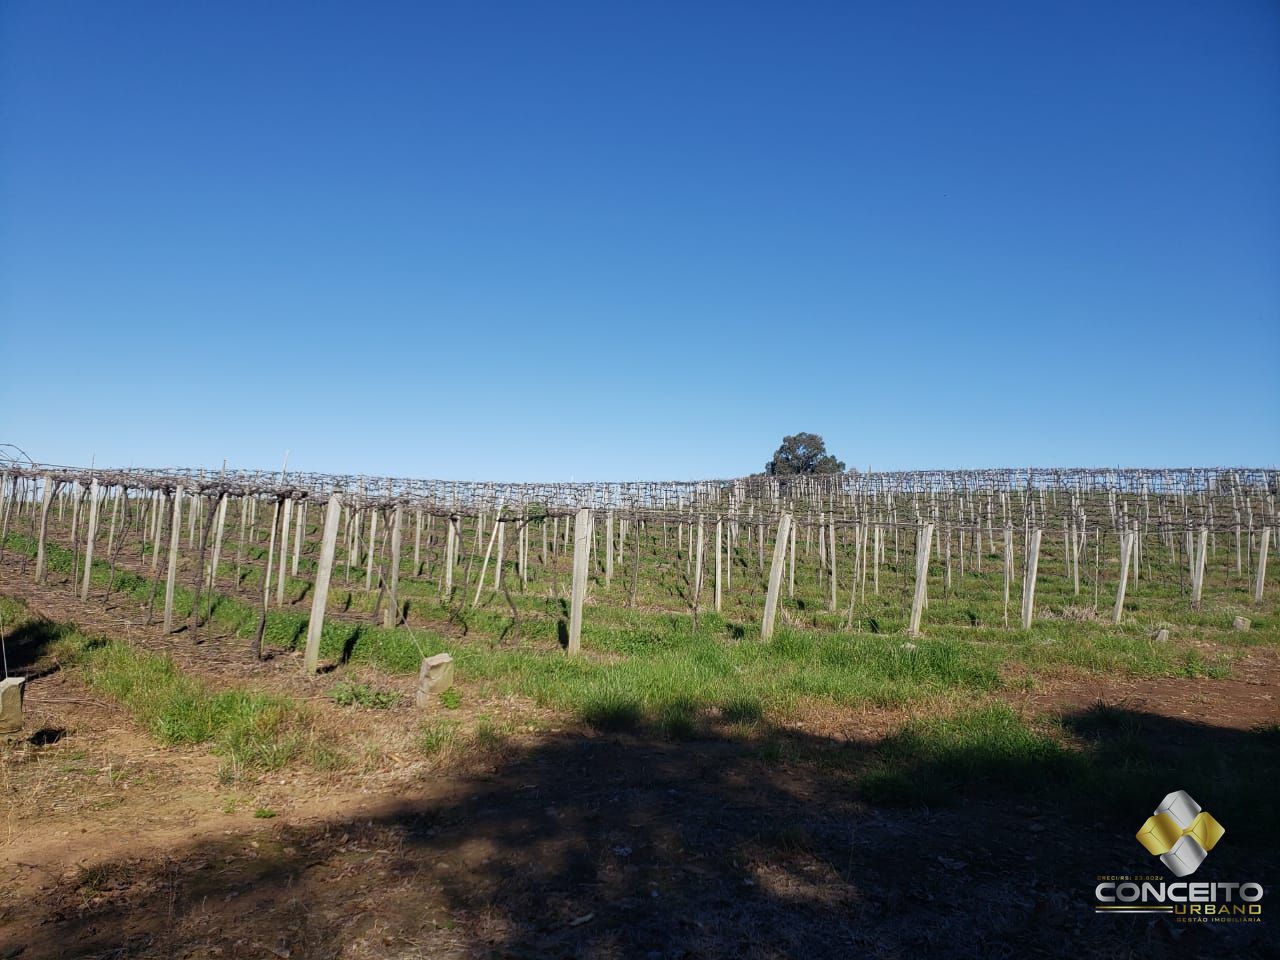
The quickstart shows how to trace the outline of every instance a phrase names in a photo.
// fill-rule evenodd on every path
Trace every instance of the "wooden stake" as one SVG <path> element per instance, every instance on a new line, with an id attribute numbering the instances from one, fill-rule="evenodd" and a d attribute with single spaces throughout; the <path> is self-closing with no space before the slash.
<path id="1" fill-rule="evenodd" d="M 796 545 L 796 526 L 793 522 L 790 529 L 788 555 L 788 599 L 794 599 L 795 583 Z"/>
<path id="2" fill-rule="evenodd" d="M 721 612 L 722 606 L 722 547 L 723 523 L 722 518 L 717 518 L 715 530 L 714 604 L 714 609 L 717 614 Z"/>
<path id="3" fill-rule="evenodd" d="M 579 654 L 581 647 L 581 632 L 584 600 L 586 591 L 593 522 L 591 511 L 584 508 L 577 512 L 573 528 L 573 566 L 571 596 L 571 608 L 567 652 L 571 655 Z"/>
<path id="4" fill-rule="evenodd" d="M 491 535 L 488 541 L 478 579 L 476 591 L 472 604 L 473 608 L 478 605 L 482 590 L 490 557 L 501 526 L 501 505 L 499 505 Z"/>
<path id="5" fill-rule="evenodd" d="M 1043 531 L 1037 527 L 1032 533 L 1028 547 L 1026 576 L 1023 585 L 1022 618 L 1022 626 L 1024 630 L 1030 629 L 1034 616 L 1035 589 L 1041 540 Z"/>
<path id="6" fill-rule="evenodd" d="M 107 554 L 109 562 L 115 557 L 114 548 L 114 544 L 117 525 L 118 515 L 124 491 L 124 487 L 117 487 L 113 499 L 113 505 L 108 537 Z M 0 542 L 4 536 L 0 533 Z"/>
<path id="7" fill-rule="evenodd" d="M 1261 532 L 1261 536 L 1258 563 L 1256 570 L 1254 593 L 1254 603 L 1261 603 L 1263 599 L 1268 550 L 1271 531 L 1270 526 L 1264 526 Z"/>
<path id="8" fill-rule="evenodd" d="M 400 617 L 398 588 L 401 553 L 402 525 L 402 505 L 397 502 L 393 510 L 390 551 L 390 561 L 389 603 L 384 612 L 383 624 L 385 628 L 393 628 L 398 624 Z"/>
<path id="9" fill-rule="evenodd" d="M 46 570 L 46 546 L 49 512 L 55 490 L 55 485 L 49 476 L 44 476 L 43 481 L 43 492 L 40 515 L 37 552 L 34 575 L 34 582 L 39 583 L 44 582 Z"/>
<path id="10" fill-rule="evenodd" d="M 459 518 L 455 515 L 448 518 L 446 534 L 446 551 L 443 589 L 445 601 L 450 602 L 453 592 L 453 582 L 456 563 L 456 548 L 458 537 L 458 531 L 457 527 Z"/>
<path id="11" fill-rule="evenodd" d="M 326 607 L 336 549 L 341 505 L 338 493 L 332 493 L 326 508 L 321 545 L 304 654 L 304 672 L 309 676 L 314 674 L 316 670 Z"/>
<path id="12" fill-rule="evenodd" d="M 246 496 L 240 499 L 239 524 L 239 530 L 236 549 L 236 574 L 235 587 L 240 585 L 242 570 L 242 566 L 246 536 L 247 516 L 249 512 L 249 503 L 250 497 Z"/>
<path id="13" fill-rule="evenodd" d="M 212 593 L 216 585 L 217 571 L 219 565 L 224 533 L 225 520 L 229 499 L 226 495 L 220 497 L 217 512 L 214 541 L 207 582 L 208 587 Z"/>
<path id="14" fill-rule="evenodd" d="M 173 626 L 174 599 L 179 550 L 181 537 L 181 511 L 183 492 L 183 486 L 178 486 L 174 493 L 169 554 L 165 593 L 163 628 L 165 633 L 171 633 Z"/>
<path id="15" fill-rule="evenodd" d="M 926 523 L 917 530 L 916 582 L 911 613 L 907 633 L 915 638 L 920 635 L 921 618 L 927 599 L 927 580 L 930 551 L 934 529 L 934 523 Z"/>
<path id="16" fill-rule="evenodd" d="M 1113 612 L 1113 623 L 1117 625 L 1121 622 L 1133 549 L 1132 534 L 1128 531 L 1122 530 L 1120 534 L 1121 541 L 1120 552 L 1120 574 L 1115 605 Z"/>
<path id="17" fill-rule="evenodd" d="M 832 516 L 829 521 L 828 551 L 829 555 L 829 569 L 830 587 L 829 610 L 834 613 L 837 609 L 838 602 L 837 591 L 837 565 L 836 542 L 836 530 L 834 516 Z"/>
<path id="18" fill-rule="evenodd" d="M 374 557 L 376 549 L 376 531 L 377 509 L 370 509 L 370 521 L 368 543 L 366 548 L 367 552 L 366 575 L 366 593 L 371 592 L 374 561 Z"/>
<path id="19" fill-rule="evenodd" d="M 1191 608 L 1193 610 L 1200 610 L 1204 575 L 1206 562 L 1206 551 L 1208 540 L 1208 529 L 1202 526 L 1195 544 L 1195 554 L 1193 562 Z"/>
<path id="20" fill-rule="evenodd" d="M 88 527 L 86 537 L 85 566 L 80 596 L 82 600 L 87 600 L 89 593 L 99 506 L 98 487 L 97 479 L 93 479 L 90 486 Z"/>
<path id="21" fill-rule="evenodd" d="M 614 568 L 614 511 L 609 509 L 606 513 L 605 534 L 605 585 L 607 589 L 611 585 Z"/>
<path id="22" fill-rule="evenodd" d="M 770 567 L 766 600 L 762 618 L 761 637 L 762 641 L 768 641 L 773 635 L 786 555 L 792 524 L 792 514 L 785 512 L 780 517 Z M 763 550 L 763 527 L 761 523 L 760 549 Z"/>
<path id="23" fill-rule="evenodd" d="M 303 500 L 299 505 L 294 533 L 291 566 L 291 575 L 297 577 L 302 543 L 305 535 L 307 501 Z"/>
<path id="24" fill-rule="evenodd" d="M 276 588 L 276 605 L 279 607 L 283 606 L 287 576 L 286 575 L 286 563 L 288 559 L 288 545 L 293 501 L 292 497 L 287 497 L 283 502 L 282 508 L 283 513 L 280 519 L 280 536 L 279 561 Z"/>
<path id="25" fill-rule="evenodd" d="M 263 610 L 265 610 L 269 602 L 270 594 L 271 579 L 274 567 L 274 561 L 276 537 L 282 506 L 278 498 L 274 505 L 266 555 L 266 562 L 263 583 Z"/>

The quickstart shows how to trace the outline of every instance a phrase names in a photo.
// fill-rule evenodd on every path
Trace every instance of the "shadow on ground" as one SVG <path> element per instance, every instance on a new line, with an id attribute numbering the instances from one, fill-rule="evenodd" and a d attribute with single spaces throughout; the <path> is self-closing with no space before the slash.
<path id="1" fill-rule="evenodd" d="M 9 675 L 26 676 L 30 681 L 56 671 L 59 666 L 55 663 L 34 670 L 35 665 L 46 659 L 54 646 L 65 634 L 64 628 L 43 618 L 33 619 L 3 633 L 5 662 Z"/>
<path id="2" fill-rule="evenodd" d="M 1133 834 L 1165 792 L 1185 788 L 1222 822 L 1228 832 L 1195 879 L 1270 883 L 1277 811 L 1262 795 L 1276 774 L 1276 731 L 1240 732 L 1129 711 L 1097 708 L 1067 718 L 1066 725 L 1082 742 L 1081 760 L 1064 775 L 1060 759 L 1002 764 L 998 756 L 935 749 L 914 755 L 899 744 L 859 744 L 775 731 L 748 741 L 727 732 L 674 743 L 647 732 L 562 735 L 494 755 L 487 770 L 459 780 L 422 783 L 421 795 L 323 822 L 278 824 L 192 843 L 159 859 L 108 861 L 52 882 L 41 899 L 8 906 L 0 916 L 0 949 L 0 957 L 495 957 L 678 958 L 1265 956 L 1269 923 L 1180 925 L 1163 916 L 1096 916 L 1091 909 L 1098 874 L 1160 874 L 1162 867 L 1137 844 Z M 945 780 L 955 792 L 947 806 L 869 802 L 860 787 L 867 771 L 891 768 L 908 783 Z"/>

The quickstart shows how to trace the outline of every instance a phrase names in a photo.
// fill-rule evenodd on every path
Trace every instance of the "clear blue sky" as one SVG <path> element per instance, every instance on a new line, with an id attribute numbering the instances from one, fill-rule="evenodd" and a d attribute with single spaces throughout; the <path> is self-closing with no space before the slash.
<path id="1" fill-rule="evenodd" d="M 1271 464 L 1280 459 L 1280 6 L 1272 0 L 1209 2 L 655 3 L 173 3 L 7 0 L 0 14 L 0 436 L 46 462 L 277 466 L 286 448 L 296 468 L 465 478 L 602 479 L 726 476 L 758 470 L 785 432 L 816 431 L 851 465 L 893 468 L 1043 464 Z"/>

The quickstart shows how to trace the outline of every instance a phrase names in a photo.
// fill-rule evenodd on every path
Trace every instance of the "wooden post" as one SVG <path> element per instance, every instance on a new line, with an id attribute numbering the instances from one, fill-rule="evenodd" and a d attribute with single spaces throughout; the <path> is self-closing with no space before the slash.
<path id="1" fill-rule="evenodd" d="M 1080 541 L 1074 520 L 1070 527 L 1070 565 L 1073 584 L 1073 596 L 1078 596 L 1080 592 L 1079 561 Z"/>
<path id="2" fill-rule="evenodd" d="M 447 603 L 451 598 L 453 593 L 453 581 L 456 562 L 456 547 L 458 536 L 457 526 L 458 518 L 455 514 L 447 517 L 445 569 L 444 574 L 444 597 Z"/>
<path id="3" fill-rule="evenodd" d="M 1201 607 L 1202 590 L 1206 561 L 1206 551 L 1208 540 L 1208 529 L 1202 526 L 1195 544 L 1194 564 L 1192 576 L 1192 585 L 1191 608 L 1198 611 Z"/>
<path id="4" fill-rule="evenodd" d="M 479 575 L 477 579 L 477 587 L 472 604 L 473 608 L 478 605 L 482 591 L 489 561 L 501 524 L 501 505 L 499 505 L 497 513 L 495 517 L 493 529 L 487 545 Z"/>
<path id="5" fill-rule="evenodd" d="M 497 529 L 498 530 L 494 578 L 493 584 L 496 591 L 501 589 L 501 582 L 505 552 L 505 522 L 500 520 Z"/>
<path id="6" fill-rule="evenodd" d="M 389 603 L 384 612 L 383 624 L 385 628 L 392 628 L 396 626 L 400 617 L 398 590 L 402 532 L 402 507 L 401 503 L 396 503 L 393 513 L 391 534 L 390 561 Z"/>
<path id="7" fill-rule="evenodd" d="M 288 558 L 288 545 L 293 501 L 292 497 L 287 497 L 284 501 L 282 507 L 283 513 L 280 519 L 280 534 L 279 559 L 276 588 L 276 603 L 277 607 L 283 606 L 286 583 L 286 562 Z"/>
<path id="8" fill-rule="evenodd" d="M 298 573 L 301 548 L 305 533 L 307 501 L 300 501 L 294 534 L 291 564 L 291 575 L 296 577 Z"/>
<path id="9" fill-rule="evenodd" d="M 704 526 L 700 517 L 697 523 L 696 555 L 694 577 L 693 602 L 695 621 L 699 610 L 699 604 L 703 579 L 704 555 Z"/>
<path id="10" fill-rule="evenodd" d="M 1120 556 L 1120 574 L 1115 605 L 1113 613 L 1113 623 L 1117 624 L 1121 622 L 1133 549 L 1132 533 L 1123 529 L 1120 534 L 1121 539 Z"/>
<path id="11" fill-rule="evenodd" d="M 873 572 L 873 588 L 875 596 L 879 596 L 879 568 L 884 550 L 884 539 L 881 526 L 877 524 L 874 529 Z"/>
<path id="12" fill-rule="evenodd" d="M 174 493 L 169 554 L 166 581 L 163 628 L 165 633 L 171 632 L 173 627 L 174 599 L 179 550 L 181 537 L 181 509 L 183 493 L 183 486 L 178 486 Z"/>
<path id="13" fill-rule="evenodd" d="M 605 534 L 605 584 L 606 588 L 611 586 L 614 568 L 614 511 L 609 509 L 606 513 Z"/>
<path id="14" fill-rule="evenodd" d="M 247 494 L 239 500 L 239 530 L 236 549 L 236 564 L 235 587 L 239 587 L 242 573 L 242 565 L 246 540 L 246 533 L 247 519 L 250 508 L 250 498 Z"/>
<path id="15" fill-rule="evenodd" d="M 1014 529 L 1006 524 L 1005 529 L 1005 627 L 1009 626 L 1009 589 L 1010 583 L 1014 577 Z"/>
<path id="16" fill-rule="evenodd" d="M 151 537 L 152 547 L 152 554 L 150 568 L 153 578 L 158 571 L 159 559 L 161 555 L 161 547 L 160 538 L 163 528 L 163 502 L 164 496 L 162 491 L 156 490 L 153 497 L 153 521 Z"/>
<path id="17" fill-rule="evenodd" d="M 271 579 L 274 566 L 275 546 L 278 526 L 282 507 L 278 498 L 274 505 L 266 555 L 263 584 L 263 616 L 268 605 L 270 596 Z"/>
<path id="18" fill-rule="evenodd" d="M 952 538 L 952 527 L 949 522 L 944 528 L 939 538 L 939 550 L 944 560 L 944 598 L 949 598 L 951 594 L 952 580 L 951 548 Z"/>
<path id="19" fill-rule="evenodd" d="M 374 558 L 376 547 L 376 523 L 378 510 L 370 508 L 370 523 L 366 557 L 367 557 L 366 570 L 366 583 L 365 587 L 366 593 L 371 592 Z"/>
<path id="20" fill-rule="evenodd" d="M 344 572 L 344 584 L 349 586 L 352 567 L 358 565 L 357 545 L 359 526 L 362 521 L 358 508 L 346 507 L 345 512 L 345 521 L 344 538 L 346 550 L 346 558 Z"/>
<path id="21" fill-rule="evenodd" d="M 770 567 L 766 600 L 762 619 L 761 640 L 768 641 L 773 635 L 787 549 L 789 542 L 792 523 L 792 514 L 785 512 L 780 515 Z M 763 522 L 758 526 L 761 533 L 759 549 L 763 550 Z"/>
<path id="22" fill-rule="evenodd" d="M 226 496 L 225 492 L 218 492 L 212 510 L 200 525 L 197 555 L 195 567 L 195 587 L 191 612 L 191 640 L 193 644 L 199 642 L 199 630 L 202 624 L 202 593 L 206 585 L 207 575 L 205 564 L 206 553 L 210 532 L 219 515 Z"/>
<path id="23" fill-rule="evenodd" d="M 326 508 L 321 547 L 313 593 L 312 606 L 308 627 L 304 657 L 304 672 L 310 676 L 316 671 L 325 612 L 335 554 L 341 507 L 339 494 L 332 493 Z"/>
<path id="24" fill-rule="evenodd" d="M 1264 526 L 1261 532 L 1260 548 L 1254 588 L 1254 603 L 1261 603 L 1263 599 L 1268 550 L 1271 531 L 1270 526 Z"/>
<path id="25" fill-rule="evenodd" d="M 73 505 L 71 525 L 72 543 L 72 556 L 73 562 L 70 580 L 73 594 L 78 594 L 79 565 L 79 537 L 80 533 L 79 522 L 82 500 L 86 494 L 81 494 L 81 483 L 77 480 L 73 482 L 71 495 L 73 500 Z"/>
<path id="26" fill-rule="evenodd" d="M 517 573 L 523 586 L 527 584 L 527 570 L 526 566 L 528 538 L 527 534 L 528 528 L 523 509 L 522 509 L 517 528 Z"/>
<path id="27" fill-rule="evenodd" d="M 730 519 L 724 540 L 724 591 L 728 592 L 733 589 L 733 544 L 737 538 L 737 523 L 730 512 Z"/>
<path id="28" fill-rule="evenodd" d="M 82 600 L 87 600 L 89 595 L 93 557 L 99 507 L 98 500 L 98 483 L 95 477 L 91 482 L 89 496 L 89 514 L 86 540 L 85 567 L 80 596 Z"/>
<path id="29" fill-rule="evenodd" d="M 1023 586 L 1022 615 L 1022 626 L 1023 630 L 1030 629 L 1034 616 L 1035 587 L 1037 575 L 1040 545 L 1043 531 L 1037 527 L 1031 534 L 1027 555 L 1027 568 Z"/>
<path id="30" fill-rule="evenodd" d="M 930 550 L 934 529 L 934 523 L 927 523 L 917 529 L 916 583 L 908 629 L 908 634 L 914 637 L 920 635 L 921 618 L 927 596 L 927 579 Z"/>
<path id="31" fill-rule="evenodd" d="M 113 498 L 113 505 L 108 537 L 107 552 L 108 562 L 110 563 L 116 556 L 113 549 L 114 545 L 119 511 L 124 491 L 124 487 L 118 487 Z M 0 541 L 4 538 L 0 533 Z"/>
<path id="32" fill-rule="evenodd" d="M 5 483 L 11 482 L 11 495 L 4 501 L 3 518 L 0 522 L 0 559 L 2 561 L 6 547 L 11 515 L 15 514 L 13 503 L 17 502 L 17 509 L 16 516 L 20 520 L 23 503 L 19 498 L 19 488 L 20 478 L 15 475 L 11 480 L 6 474 Z"/>
<path id="33" fill-rule="evenodd" d="M 829 608 L 831 612 L 835 612 L 838 604 L 837 585 L 836 527 L 833 514 L 829 520 L 828 550 L 829 558 L 830 592 Z"/>
<path id="34" fill-rule="evenodd" d="M 216 585 L 218 567 L 220 560 L 224 531 L 226 513 L 228 508 L 229 496 L 223 494 L 219 499 L 216 521 L 214 542 L 208 576 L 208 588 L 212 592 Z"/>
<path id="35" fill-rule="evenodd" d="M 790 529 L 788 555 L 788 599 L 794 599 L 795 583 L 796 545 L 796 526 L 793 522 Z"/>
<path id="36" fill-rule="evenodd" d="M 53 497 L 55 485 L 49 476 L 44 476 L 43 481 L 43 491 L 40 515 L 36 562 L 33 580 L 37 583 L 43 582 L 46 571 L 46 544 L 49 512 Z"/>
<path id="37" fill-rule="evenodd" d="M 579 509 L 576 515 L 573 532 L 574 544 L 570 619 L 567 652 L 573 656 L 580 652 L 583 605 L 585 598 L 593 522 L 590 509 Z"/>
<path id="38" fill-rule="evenodd" d="M 716 613 L 720 613 L 722 608 L 722 550 L 723 522 L 722 518 L 717 518 L 715 532 L 714 608 Z"/>

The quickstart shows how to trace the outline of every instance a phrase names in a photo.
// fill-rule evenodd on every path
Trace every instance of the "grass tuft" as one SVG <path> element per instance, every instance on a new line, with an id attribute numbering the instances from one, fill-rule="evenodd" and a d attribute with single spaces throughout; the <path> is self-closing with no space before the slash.
<path id="1" fill-rule="evenodd" d="M 917 718 L 878 745 L 878 763 L 861 778 L 862 792 L 870 799 L 887 802 L 945 804 L 972 797 L 997 797 L 1029 788 L 1046 792 L 1068 781 L 1082 769 L 1078 756 L 1047 734 L 1034 730 L 1008 707 L 994 705 L 942 717 Z"/>
<path id="2" fill-rule="evenodd" d="M 366 683 L 351 681 L 343 681 L 330 690 L 329 696 L 339 706 L 358 706 L 368 709 L 389 709 L 398 705 L 403 699 L 399 693 L 392 691 L 379 690 Z"/>

